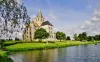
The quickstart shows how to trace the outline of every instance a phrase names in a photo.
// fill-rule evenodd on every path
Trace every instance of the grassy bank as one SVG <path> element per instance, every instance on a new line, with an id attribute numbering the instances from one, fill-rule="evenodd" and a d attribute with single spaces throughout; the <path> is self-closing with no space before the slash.
<path id="1" fill-rule="evenodd" d="M 4 57 L 7 56 L 7 51 L 4 51 L 0 50 L 0 56 Z"/>
<path id="2" fill-rule="evenodd" d="M 6 46 L 6 50 L 9 51 L 19 51 L 32 50 L 39 50 L 44 49 L 57 48 L 66 47 L 70 46 L 74 46 L 84 44 L 96 44 L 97 42 L 85 42 L 71 41 L 65 41 L 67 42 L 62 42 L 50 43 L 46 44 L 48 43 L 27 43 L 15 44 L 10 46 Z M 98 43 L 99 43 L 100 42 L 98 42 Z"/>
<path id="3" fill-rule="evenodd" d="M 8 57 L 7 52 L 8 51 L 4 51 L 0 50 L 0 62 L 13 62 L 13 60 Z"/>

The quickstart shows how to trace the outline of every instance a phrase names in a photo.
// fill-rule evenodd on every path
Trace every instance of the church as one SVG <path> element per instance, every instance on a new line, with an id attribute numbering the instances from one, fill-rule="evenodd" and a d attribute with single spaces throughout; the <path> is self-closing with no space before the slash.
<path id="1" fill-rule="evenodd" d="M 42 13 L 39 9 L 38 15 L 35 17 L 37 18 L 35 18 L 26 26 L 24 31 L 23 34 L 23 40 L 26 41 L 35 41 L 39 39 L 34 39 L 34 34 L 36 29 L 43 28 L 50 34 L 48 38 L 47 39 L 43 39 L 44 41 L 48 41 L 46 40 L 50 41 L 54 41 L 55 40 L 55 36 L 53 28 L 54 26 L 48 21 L 46 21 L 42 14 Z"/>

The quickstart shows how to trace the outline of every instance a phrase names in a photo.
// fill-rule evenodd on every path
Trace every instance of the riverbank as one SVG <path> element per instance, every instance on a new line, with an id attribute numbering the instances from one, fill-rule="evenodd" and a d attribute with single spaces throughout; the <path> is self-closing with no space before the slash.
<path id="1" fill-rule="evenodd" d="M 62 42 L 50 43 L 46 44 L 48 43 L 27 43 L 15 44 L 10 46 L 6 46 L 6 50 L 10 52 L 18 51 L 22 51 L 35 50 L 40 50 L 45 49 L 58 48 L 72 46 L 76 46 L 84 44 L 95 44 L 100 43 L 100 41 L 92 42 L 85 42 L 71 41 L 65 41 L 67 42 Z"/>
<path id="2" fill-rule="evenodd" d="M 0 62 L 13 62 L 13 60 L 9 58 L 7 53 L 9 52 L 0 50 Z"/>
<path id="3" fill-rule="evenodd" d="M 0 56 L 4 57 L 7 56 L 7 51 L 4 51 L 0 50 Z"/>

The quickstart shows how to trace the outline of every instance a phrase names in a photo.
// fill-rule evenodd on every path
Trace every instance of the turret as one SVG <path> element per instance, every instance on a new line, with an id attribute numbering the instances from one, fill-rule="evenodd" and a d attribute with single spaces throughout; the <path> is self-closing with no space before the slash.
<path id="1" fill-rule="evenodd" d="M 41 10 L 40 9 L 37 16 L 34 20 L 33 19 L 34 23 L 38 24 L 38 26 L 42 26 L 41 25 L 45 20 L 45 19 L 42 14 Z"/>

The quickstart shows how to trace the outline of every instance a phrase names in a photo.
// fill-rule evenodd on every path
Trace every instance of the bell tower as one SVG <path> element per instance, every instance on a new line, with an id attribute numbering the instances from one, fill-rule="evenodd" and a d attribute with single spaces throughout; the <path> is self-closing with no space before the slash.
<path id="1" fill-rule="evenodd" d="M 33 21 L 39 25 L 40 27 L 41 25 L 45 20 L 45 19 L 42 14 L 41 10 L 39 10 L 38 14 L 34 20 Z"/>

